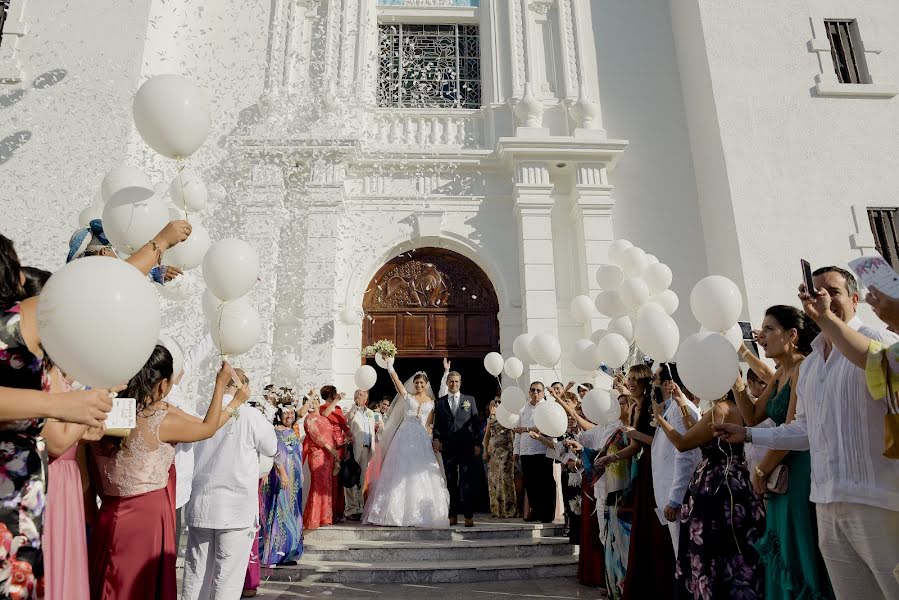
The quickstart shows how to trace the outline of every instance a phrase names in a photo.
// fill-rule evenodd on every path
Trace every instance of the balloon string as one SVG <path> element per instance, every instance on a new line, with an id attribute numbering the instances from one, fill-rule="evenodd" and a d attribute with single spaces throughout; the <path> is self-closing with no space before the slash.
<path id="1" fill-rule="evenodd" d="M 180 195 L 186 221 L 189 222 L 189 212 L 187 203 L 184 196 L 183 178 L 182 173 L 186 167 L 184 158 L 179 155 L 177 158 L 177 177 L 181 194 Z"/>

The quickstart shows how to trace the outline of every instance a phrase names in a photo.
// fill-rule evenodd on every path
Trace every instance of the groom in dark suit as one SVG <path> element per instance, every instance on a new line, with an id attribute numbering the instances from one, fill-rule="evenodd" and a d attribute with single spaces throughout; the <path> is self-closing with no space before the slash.
<path id="1" fill-rule="evenodd" d="M 449 515 L 450 526 L 457 525 L 459 511 L 464 515 L 466 527 L 473 527 L 474 490 L 473 483 L 475 470 L 482 452 L 482 444 L 480 422 L 475 398 L 461 393 L 461 377 L 458 372 L 450 371 L 447 375 L 447 394 L 439 398 L 436 405 L 433 432 L 433 443 L 435 452 L 442 452 L 443 461 L 450 498 Z M 449 369 L 449 363 L 445 360 L 445 364 Z"/>

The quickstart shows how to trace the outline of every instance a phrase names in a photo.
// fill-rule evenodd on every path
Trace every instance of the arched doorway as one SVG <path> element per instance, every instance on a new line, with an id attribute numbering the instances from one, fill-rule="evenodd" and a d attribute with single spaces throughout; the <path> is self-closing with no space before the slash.
<path id="1" fill-rule="evenodd" d="M 449 356 L 453 369 L 462 373 L 464 393 L 474 395 L 480 408 L 483 412 L 496 391 L 496 380 L 483 368 L 483 356 L 489 352 L 499 350 L 499 326 L 497 316 L 499 305 L 493 284 L 481 268 L 461 254 L 438 248 L 422 248 L 394 257 L 380 269 L 368 285 L 363 302 L 363 347 L 383 338 L 393 341 L 398 349 L 397 372 L 404 380 L 419 370 L 427 372 L 436 393 L 443 373 L 442 359 Z M 372 401 L 396 394 L 386 377 L 379 377 L 378 384 L 369 392 Z"/>

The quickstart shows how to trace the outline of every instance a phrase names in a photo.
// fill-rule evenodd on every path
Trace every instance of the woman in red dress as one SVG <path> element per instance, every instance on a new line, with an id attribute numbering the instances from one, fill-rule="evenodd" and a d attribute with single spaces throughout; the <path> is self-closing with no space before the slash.
<path id="1" fill-rule="evenodd" d="M 306 434 L 303 444 L 303 453 L 309 469 L 308 497 L 303 513 L 303 529 L 309 531 L 333 523 L 333 491 L 336 471 L 339 466 L 337 446 L 334 442 L 332 422 L 319 412 L 319 398 L 313 395 L 308 401 L 309 412 L 304 421 Z"/>
<path id="2" fill-rule="evenodd" d="M 173 359 L 166 347 L 156 346 L 145 366 L 131 379 L 122 397 L 137 398 L 136 426 L 126 439 L 105 438 L 91 448 L 101 488 L 102 506 L 90 540 L 89 560 L 91 599 L 96 600 L 173 600 L 177 597 L 175 524 L 171 489 L 168 484 L 177 443 L 198 441 L 211 437 L 229 418 L 222 405 L 224 390 L 231 378 L 231 367 L 224 363 L 216 378 L 214 395 L 204 420 L 193 418 L 169 406 L 164 399 L 172 387 Z M 232 412 L 243 403 L 233 399 L 227 408 Z"/>
<path id="3" fill-rule="evenodd" d="M 343 398 L 344 394 L 339 394 L 334 386 L 326 385 L 320 389 L 321 400 L 324 405 L 321 414 L 328 419 L 331 424 L 334 443 L 338 453 L 336 459 L 338 467 L 345 457 L 346 447 L 351 441 L 352 436 L 348 423 L 338 402 Z M 333 521 L 337 523 L 342 521 L 344 517 L 345 498 L 343 488 L 339 483 L 335 469 L 332 485 L 332 503 Z"/>

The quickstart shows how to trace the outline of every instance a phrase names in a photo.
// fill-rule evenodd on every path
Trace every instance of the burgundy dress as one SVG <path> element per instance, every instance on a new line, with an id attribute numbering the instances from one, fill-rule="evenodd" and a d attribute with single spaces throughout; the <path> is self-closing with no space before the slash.
<path id="1" fill-rule="evenodd" d="M 136 427 L 127 438 L 121 441 L 105 438 L 93 446 L 93 454 L 102 487 L 102 506 L 90 539 L 89 559 L 92 600 L 174 600 L 177 596 L 176 567 L 176 547 L 172 491 L 170 473 L 176 446 L 159 441 L 158 434 L 161 423 L 167 413 L 167 409 L 155 409 L 145 415 L 139 412 Z"/>

